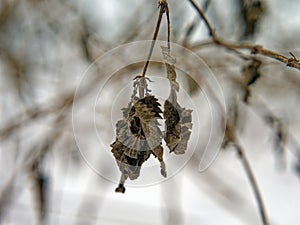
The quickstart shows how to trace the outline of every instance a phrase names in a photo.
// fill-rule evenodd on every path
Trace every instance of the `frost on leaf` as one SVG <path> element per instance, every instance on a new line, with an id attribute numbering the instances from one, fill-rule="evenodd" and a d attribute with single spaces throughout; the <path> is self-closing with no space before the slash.
<path id="1" fill-rule="evenodd" d="M 159 125 L 158 119 L 162 119 L 160 105 L 157 99 L 153 95 L 149 95 L 140 99 L 133 96 L 132 101 L 127 108 L 122 109 L 123 111 L 123 119 L 118 121 L 116 125 L 116 141 L 111 145 L 113 154 L 115 158 L 119 168 L 122 173 L 119 186 L 117 187 L 116 192 L 125 192 L 124 182 L 128 178 L 132 180 L 137 179 L 139 176 L 142 165 L 150 156 L 152 154 L 160 160 L 161 168 L 161 174 L 166 177 L 165 165 L 163 161 L 162 134 Z"/>

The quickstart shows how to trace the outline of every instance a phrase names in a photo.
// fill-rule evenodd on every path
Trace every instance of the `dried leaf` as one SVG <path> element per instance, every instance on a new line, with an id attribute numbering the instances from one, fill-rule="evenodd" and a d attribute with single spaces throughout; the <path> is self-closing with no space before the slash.
<path id="1" fill-rule="evenodd" d="M 265 5 L 263 1 L 259 0 L 249 0 L 251 1 L 240 0 L 241 4 L 241 13 L 244 25 L 244 34 L 243 32 L 242 38 L 251 38 L 256 33 L 258 25 L 261 19 L 265 12 Z"/>
<path id="2" fill-rule="evenodd" d="M 261 74 L 259 70 L 262 63 L 258 60 L 257 59 L 253 59 L 250 65 L 248 65 L 244 67 L 242 72 L 243 76 L 243 83 L 246 92 L 244 98 L 244 102 L 248 102 L 248 100 L 251 94 L 250 87 L 251 86 L 255 84 L 257 80 L 261 77 Z"/>
<path id="3" fill-rule="evenodd" d="M 164 106 L 164 111 L 163 116 L 164 114 L 165 124 L 166 130 L 164 135 L 164 139 L 170 151 L 176 154 L 184 154 L 187 148 L 187 145 L 191 134 L 192 124 L 192 120 L 191 116 L 192 110 L 185 109 L 180 106 L 177 101 L 177 94 L 175 93 L 179 91 L 179 85 L 176 80 L 176 76 L 175 65 L 176 59 L 170 55 L 170 49 L 167 47 L 161 46 L 162 52 L 164 58 L 167 71 L 167 77 L 170 82 L 171 89 L 169 98 L 165 101 Z"/>
<path id="4" fill-rule="evenodd" d="M 124 145 L 117 139 L 111 146 L 113 148 L 112 151 L 119 167 L 121 172 L 131 179 L 132 180 L 138 178 L 140 171 L 141 166 L 150 156 L 151 151 L 140 151 L 132 149 L 129 148 Z M 133 155 L 129 154 L 130 150 Z"/>
<path id="5" fill-rule="evenodd" d="M 243 68 L 243 72 L 244 80 L 245 85 L 248 86 L 253 85 L 261 76 L 261 75 L 259 71 L 261 64 L 262 64 L 261 61 L 257 60 L 258 59 L 253 59 L 251 63 L 252 64 L 250 64 Z"/>
<path id="6" fill-rule="evenodd" d="M 224 148 L 228 147 L 229 144 L 231 144 L 235 143 L 235 139 L 236 139 L 234 131 L 231 124 L 230 125 L 229 121 L 226 121 L 225 133 L 224 138 L 222 145 L 223 149 Z"/>
<path id="7" fill-rule="evenodd" d="M 172 88 L 174 88 L 178 93 L 179 89 L 179 84 L 176 80 L 177 77 L 174 64 L 176 63 L 176 59 L 170 55 L 168 47 L 161 46 L 163 55 L 165 62 L 167 73 L 167 77 L 169 80 L 171 84 Z"/>
<path id="8" fill-rule="evenodd" d="M 169 99 L 165 101 L 164 108 L 164 116 L 165 120 L 166 128 L 164 139 L 167 145 L 170 150 L 170 152 L 174 152 L 176 154 L 184 154 L 187 148 L 187 145 L 191 134 L 192 124 L 192 120 L 191 115 L 192 111 L 181 107 L 177 102 L 173 103 Z"/>
<path id="9" fill-rule="evenodd" d="M 145 97 L 134 101 L 132 107 L 130 107 L 131 103 L 129 103 L 128 107 L 123 109 L 123 119 L 118 121 L 116 125 L 116 141 L 111 145 L 113 154 L 120 170 L 122 174 L 119 185 L 116 189 L 116 192 L 124 193 L 125 191 L 124 183 L 127 178 L 133 180 L 138 178 L 139 176 L 142 164 L 153 154 L 160 161 L 161 167 L 161 174 L 166 177 L 165 165 L 163 161 L 162 134 L 159 125 L 158 119 L 162 118 L 160 114 L 162 113 L 159 102 L 154 96 L 149 95 Z"/>

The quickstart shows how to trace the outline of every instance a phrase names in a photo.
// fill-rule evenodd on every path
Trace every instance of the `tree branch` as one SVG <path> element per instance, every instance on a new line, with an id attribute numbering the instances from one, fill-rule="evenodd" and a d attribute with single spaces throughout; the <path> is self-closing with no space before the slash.
<path id="1" fill-rule="evenodd" d="M 259 45 L 254 45 L 242 43 L 240 44 L 233 43 L 222 39 L 222 38 L 218 37 L 216 33 L 208 19 L 203 11 L 197 4 L 194 0 L 188 0 L 192 5 L 198 13 L 199 15 L 203 20 L 205 24 L 208 29 L 213 42 L 218 45 L 231 50 L 244 49 L 249 50 L 253 54 L 257 54 L 272 58 L 285 64 L 289 67 L 292 67 L 296 69 L 300 70 L 300 60 L 293 55 L 295 54 L 289 53 L 293 56 L 289 58 L 273 51 L 266 49 Z"/>
<path id="2" fill-rule="evenodd" d="M 252 170 L 248 159 L 246 155 L 244 150 L 239 144 L 235 143 L 235 147 L 240 158 L 243 166 L 251 185 L 253 191 L 255 196 L 256 202 L 257 202 L 261 218 L 264 225 L 268 225 L 271 223 L 269 223 L 264 204 L 261 193 L 259 189 L 258 184 L 255 178 L 254 174 Z"/>
<path id="3" fill-rule="evenodd" d="M 263 200 L 262 195 L 259 189 L 258 184 L 254 175 L 254 173 L 251 167 L 248 159 L 245 153 L 245 151 L 239 143 L 237 137 L 236 137 L 234 129 L 231 124 L 227 121 L 225 133 L 225 140 L 223 144 L 223 148 L 231 144 L 234 146 L 240 158 L 250 184 L 255 196 L 256 201 L 259 209 L 261 219 L 263 223 L 263 225 L 268 225 L 270 224 L 267 215 L 265 207 Z"/>

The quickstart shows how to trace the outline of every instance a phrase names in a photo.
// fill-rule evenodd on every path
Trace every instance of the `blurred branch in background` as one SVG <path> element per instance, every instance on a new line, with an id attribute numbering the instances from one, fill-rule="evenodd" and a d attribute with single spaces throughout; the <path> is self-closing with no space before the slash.
<path id="1" fill-rule="evenodd" d="M 243 148 L 238 141 L 236 136 L 235 131 L 230 121 L 227 121 L 226 125 L 225 136 L 225 143 L 223 144 L 225 148 L 230 144 L 232 144 L 236 150 L 244 169 L 252 188 L 258 205 L 258 207 L 262 222 L 265 225 L 270 225 L 266 210 L 265 204 L 263 200 L 262 194 L 259 188 L 258 183 L 256 179 L 253 171 L 250 165 L 249 159 L 247 158 L 245 150 Z"/>
<path id="2" fill-rule="evenodd" d="M 240 7 L 241 15 L 243 23 L 243 32 L 241 36 L 241 39 L 245 39 L 252 38 L 257 32 L 258 26 L 259 28 L 259 23 L 264 15 L 264 11 L 266 10 L 265 2 L 262 0 L 238 0 Z"/>
<path id="3" fill-rule="evenodd" d="M 222 40 L 222 38 L 218 37 L 216 33 L 203 11 L 193 0 L 189 0 L 189 1 L 197 11 L 201 17 L 204 21 L 208 29 L 214 43 L 221 46 L 231 50 L 235 50 L 244 49 L 249 50 L 253 54 L 258 54 L 269 57 L 275 59 L 284 63 L 289 67 L 293 67 L 299 70 L 300 70 L 300 60 L 295 57 L 293 53 L 292 55 L 291 53 L 292 57 L 288 58 L 280 54 L 270 50 L 266 49 L 259 45 L 243 44 L 237 44 L 232 42 L 232 43 L 225 40 Z"/>

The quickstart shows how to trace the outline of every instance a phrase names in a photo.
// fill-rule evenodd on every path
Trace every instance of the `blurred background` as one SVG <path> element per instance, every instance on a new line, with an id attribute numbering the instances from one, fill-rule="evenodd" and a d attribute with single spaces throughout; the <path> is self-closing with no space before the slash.
<path id="1" fill-rule="evenodd" d="M 239 141 L 244 148 L 258 183 L 271 225 L 298 224 L 300 217 L 298 211 L 300 200 L 299 184 L 300 172 L 300 116 L 298 112 L 300 101 L 300 72 L 281 63 L 265 57 L 252 55 L 245 51 L 235 52 L 224 49 L 211 43 L 207 29 L 188 0 L 169 0 L 171 19 L 171 40 L 197 54 L 205 63 L 196 66 L 189 75 L 178 71 L 179 80 L 183 90 L 181 103 L 194 110 L 193 132 L 184 163 L 179 160 L 172 163 L 178 170 L 170 179 L 134 186 L 136 181 L 128 182 L 128 187 L 125 194 L 114 193 L 120 175 L 109 146 L 115 139 L 115 122 L 122 117 L 120 109 L 130 101 L 132 80 L 142 70 L 143 62 L 129 65 L 112 74 L 109 80 L 105 80 L 105 75 L 114 65 L 114 60 L 123 61 L 128 53 L 120 54 L 103 66 L 93 63 L 107 52 L 123 44 L 151 39 L 158 15 L 157 0 L 93 0 L 87 1 L 69 0 L 0 0 L 0 224 L 128 224 L 157 224 L 161 225 L 182 224 L 221 224 L 240 225 L 261 224 L 259 212 L 249 181 L 235 149 L 231 146 L 221 150 L 213 163 L 205 170 L 200 166 L 202 152 L 207 142 L 210 124 L 209 105 L 219 105 L 217 98 L 207 103 L 206 94 L 215 91 L 204 79 L 208 69 L 213 73 L 223 91 L 228 119 L 233 122 Z M 289 51 L 300 58 L 300 0 L 283 1 L 279 0 L 198 0 L 219 36 L 234 42 L 248 42 L 261 45 L 289 57 Z M 163 97 L 168 97 L 164 90 L 164 83 L 157 74 L 164 69 L 162 64 L 151 62 L 149 72 L 155 82 L 154 91 Z M 88 68 L 92 70 L 93 78 L 76 99 L 78 110 L 72 120 L 72 110 L 75 92 Z M 89 123 L 91 112 L 95 113 L 95 124 L 103 145 L 99 145 L 91 137 L 95 130 Z M 76 123 L 81 140 L 85 140 L 86 150 L 79 149 L 75 139 L 72 121 Z M 94 159 L 101 173 L 118 176 L 112 179 L 99 175 L 88 162 L 86 155 Z M 92 108 L 90 103 L 99 101 L 89 98 L 99 91 L 96 84 L 106 84 L 99 98 L 101 102 Z M 166 22 L 163 20 L 158 40 L 166 40 Z M 166 165 L 172 159 L 165 149 Z M 223 138 L 220 125 L 219 138 Z M 152 173 L 160 173 L 156 167 Z M 143 179 L 143 168 L 139 178 Z M 250 75 L 252 79 L 245 84 Z M 190 100 L 185 102 L 186 94 Z M 158 163 L 154 160 L 146 163 Z"/>

